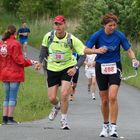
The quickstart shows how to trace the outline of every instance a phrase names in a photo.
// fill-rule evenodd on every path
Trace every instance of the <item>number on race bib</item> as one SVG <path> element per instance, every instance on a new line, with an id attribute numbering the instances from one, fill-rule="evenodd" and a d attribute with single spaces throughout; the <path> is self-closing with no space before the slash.
<path id="1" fill-rule="evenodd" d="M 117 68 L 116 63 L 109 63 L 105 64 L 101 64 L 101 70 L 102 74 L 113 74 L 117 73 Z"/>
<path id="2" fill-rule="evenodd" d="M 57 60 L 64 60 L 64 53 L 54 53 L 54 59 Z"/>

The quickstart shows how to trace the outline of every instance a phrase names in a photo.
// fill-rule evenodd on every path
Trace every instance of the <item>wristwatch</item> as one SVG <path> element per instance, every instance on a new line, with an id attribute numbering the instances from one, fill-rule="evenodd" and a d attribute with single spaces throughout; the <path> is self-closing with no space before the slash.
<path id="1" fill-rule="evenodd" d="M 77 66 L 75 66 L 75 69 L 78 70 L 80 68 Z"/>

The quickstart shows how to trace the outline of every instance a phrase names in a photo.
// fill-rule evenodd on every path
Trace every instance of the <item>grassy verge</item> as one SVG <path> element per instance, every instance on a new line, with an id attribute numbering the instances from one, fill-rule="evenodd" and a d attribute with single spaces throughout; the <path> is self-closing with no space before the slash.
<path id="1" fill-rule="evenodd" d="M 35 71 L 30 68 L 26 68 L 25 73 L 25 82 L 20 85 L 20 89 L 18 94 L 17 105 L 14 116 L 15 116 L 16 120 L 24 122 L 23 121 L 37 120 L 43 118 L 45 118 L 48 114 L 50 110 L 51 106 L 48 100 L 47 93 L 47 89 L 45 83 L 45 79 L 44 75 L 41 75 Z M 1 82 L 0 84 L 0 92 L 1 90 L 0 99 L 0 105 L 1 107 L 0 112 L 0 116 L 2 116 L 2 105 L 4 97 L 4 95 L 3 86 Z M 1 123 L 1 118 L 0 121 Z"/>
<path id="2" fill-rule="evenodd" d="M 133 66 L 132 68 L 132 63 L 129 57 L 128 58 L 128 54 L 124 51 L 120 52 L 122 53 L 122 61 L 123 75 L 124 77 L 132 75 L 136 74 L 135 73 Z M 129 80 L 124 81 L 124 82 L 137 88 L 140 89 L 139 80 L 140 82 L 140 70 L 139 72 L 140 67 L 137 71 L 138 73 L 136 77 L 128 79 Z M 137 45 L 133 44 L 133 50 L 135 53 L 138 60 L 140 61 L 140 55 L 138 49 L 140 48 L 136 48 L 136 46 Z"/>

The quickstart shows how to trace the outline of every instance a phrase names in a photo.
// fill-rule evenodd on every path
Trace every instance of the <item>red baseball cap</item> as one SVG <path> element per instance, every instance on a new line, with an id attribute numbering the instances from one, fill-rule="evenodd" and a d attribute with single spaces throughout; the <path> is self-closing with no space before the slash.
<path id="1" fill-rule="evenodd" d="M 61 15 L 59 15 L 54 18 L 54 23 L 61 23 L 65 22 L 65 17 Z"/>

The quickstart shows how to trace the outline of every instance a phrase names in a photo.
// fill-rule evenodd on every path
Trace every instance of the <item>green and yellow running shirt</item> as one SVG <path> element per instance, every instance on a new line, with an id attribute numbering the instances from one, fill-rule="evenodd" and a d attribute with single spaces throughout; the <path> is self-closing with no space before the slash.
<path id="1" fill-rule="evenodd" d="M 66 36 L 62 39 L 57 38 L 54 31 L 54 35 L 52 43 L 49 46 L 48 44 L 51 33 L 51 31 L 44 36 L 42 43 L 42 46 L 46 47 L 50 47 L 48 49 L 49 54 L 47 64 L 47 69 L 53 71 L 61 71 L 71 66 L 77 65 L 76 64 L 77 62 L 74 56 L 73 55 L 73 51 L 80 55 L 84 55 L 84 52 L 85 46 L 79 39 L 72 35 L 71 34 L 72 44 L 72 49 L 69 45 L 67 39 L 68 34 L 66 31 Z"/>

